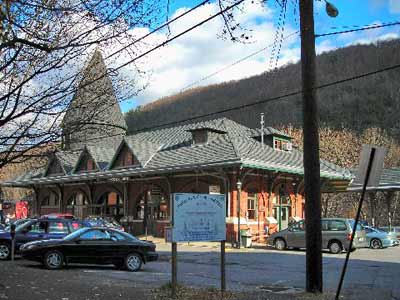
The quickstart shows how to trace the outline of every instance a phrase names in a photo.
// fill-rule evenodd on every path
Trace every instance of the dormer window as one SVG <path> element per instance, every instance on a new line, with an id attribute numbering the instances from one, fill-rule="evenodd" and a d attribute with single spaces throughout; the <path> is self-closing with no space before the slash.
<path id="1" fill-rule="evenodd" d="M 283 139 L 281 138 L 273 137 L 273 145 L 275 150 L 287 151 L 291 151 L 292 149 L 292 144 L 290 140 Z"/>
<path id="2" fill-rule="evenodd" d="M 117 156 L 115 161 L 113 167 L 125 167 L 139 165 L 140 163 L 130 148 L 125 144 L 124 144 L 120 150 L 118 155 Z"/>
<path id="3" fill-rule="evenodd" d="M 85 152 L 82 156 L 77 168 L 76 171 L 79 172 L 93 171 L 97 169 L 94 159 L 91 156 L 86 150 Z"/>
<path id="4" fill-rule="evenodd" d="M 202 144 L 207 143 L 208 137 L 208 132 L 205 130 L 193 131 L 192 134 L 193 144 Z"/>
<path id="5" fill-rule="evenodd" d="M 87 170 L 90 171 L 95 169 L 95 164 L 93 159 L 89 158 L 87 161 Z"/>
<path id="6" fill-rule="evenodd" d="M 200 127 L 202 128 L 196 128 L 189 130 L 192 134 L 192 140 L 193 144 L 203 144 L 207 143 L 227 132 L 223 131 L 212 128 Z"/>

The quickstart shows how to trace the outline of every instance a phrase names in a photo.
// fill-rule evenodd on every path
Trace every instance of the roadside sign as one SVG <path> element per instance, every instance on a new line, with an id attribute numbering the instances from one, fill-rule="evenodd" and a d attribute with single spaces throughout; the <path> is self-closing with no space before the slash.
<path id="1" fill-rule="evenodd" d="M 374 154 L 372 164 L 371 171 L 369 175 L 369 179 L 367 183 L 367 187 L 375 187 L 379 186 L 379 182 L 381 175 L 383 167 L 384 160 L 386 153 L 386 148 L 372 145 L 363 145 L 362 148 L 358 170 L 357 175 L 352 184 L 358 185 L 356 184 L 362 185 L 366 178 L 367 171 L 368 165 L 371 155 L 372 150 L 374 149 Z"/>
<path id="2" fill-rule="evenodd" d="M 203 194 L 178 193 L 173 194 L 174 208 L 174 223 L 172 235 L 173 242 L 192 241 L 224 241 L 226 237 L 225 210 L 225 195 L 219 194 Z"/>

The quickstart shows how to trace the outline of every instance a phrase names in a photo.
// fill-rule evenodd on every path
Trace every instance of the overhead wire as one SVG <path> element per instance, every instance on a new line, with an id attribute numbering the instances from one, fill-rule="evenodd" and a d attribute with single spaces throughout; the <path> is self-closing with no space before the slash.
<path id="1" fill-rule="evenodd" d="M 400 25 L 400 21 L 396 21 L 394 22 L 387 23 L 372 25 L 366 25 L 360 28 L 351 29 L 339 31 L 329 32 L 328 33 L 316 34 L 315 37 L 316 38 L 334 35 L 341 34 L 356 32 L 361 31 L 369 30 L 387 27 L 393 26 Z M 331 28 L 334 29 L 335 29 L 335 27 Z"/>

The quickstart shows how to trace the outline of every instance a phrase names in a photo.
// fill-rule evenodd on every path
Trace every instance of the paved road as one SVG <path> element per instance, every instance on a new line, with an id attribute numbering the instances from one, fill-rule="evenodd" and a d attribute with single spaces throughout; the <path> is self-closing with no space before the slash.
<path id="1" fill-rule="evenodd" d="M 305 283 L 305 251 L 286 251 L 282 252 L 269 249 L 248 249 L 240 251 L 236 250 L 227 251 L 226 263 L 227 283 L 228 289 L 236 290 L 261 289 L 281 291 L 292 288 L 304 291 Z M 347 295 L 357 298 L 356 293 L 361 293 L 368 296 L 372 299 L 400 299 L 400 247 L 381 249 L 382 250 L 360 249 L 352 253 L 343 289 Z M 219 256 L 218 247 L 199 247 L 182 244 L 178 247 L 178 280 L 186 285 L 195 286 L 219 286 Z M 146 266 L 143 278 L 155 283 L 167 283 L 170 279 L 169 245 L 161 244 L 157 246 L 161 256 L 161 261 Z M 341 270 L 344 262 L 345 254 L 334 255 L 327 253 L 323 257 L 325 291 L 333 293 L 336 289 Z M 113 273 L 105 275 L 125 279 L 126 273 Z"/>
<path id="2" fill-rule="evenodd" d="M 7 278 L 0 280 L 0 300 L 3 291 L 15 288 L 23 288 L 25 280 L 23 272 L 37 278 L 28 280 L 28 285 L 32 292 L 33 299 L 54 299 L 48 296 L 53 291 L 34 288 L 49 281 L 59 293 L 68 295 L 68 286 L 74 286 L 84 295 L 88 295 L 87 299 L 101 299 L 96 294 L 96 287 L 108 288 L 110 293 L 118 289 L 118 294 L 123 298 L 125 293 L 133 287 L 154 287 L 161 286 L 170 281 L 170 260 L 169 245 L 159 243 L 157 247 L 160 254 L 160 261 L 147 264 L 142 272 L 134 273 L 119 271 L 110 266 L 101 267 L 72 265 L 61 271 L 53 271 L 43 270 L 41 266 L 35 263 L 21 260 L 16 261 L 18 267 L 15 271 L 11 262 L 4 262 L 0 264 L 0 274 L 7 274 Z M 274 250 L 260 249 L 253 249 L 239 250 L 228 249 L 226 261 L 227 287 L 232 290 L 270 290 L 274 292 L 291 292 L 304 289 L 305 275 L 305 251 L 289 251 L 279 252 Z M 343 290 L 346 295 L 346 299 L 400 299 L 400 247 L 379 250 L 361 249 L 352 254 L 348 272 Z M 178 280 L 185 285 L 199 287 L 219 287 L 219 256 L 218 247 L 181 244 L 178 248 L 179 253 L 178 262 Z M 345 255 L 324 254 L 324 275 L 325 291 L 332 294 L 336 287 Z M 106 295 L 104 299 L 115 299 L 115 295 L 110 298 Z"/>

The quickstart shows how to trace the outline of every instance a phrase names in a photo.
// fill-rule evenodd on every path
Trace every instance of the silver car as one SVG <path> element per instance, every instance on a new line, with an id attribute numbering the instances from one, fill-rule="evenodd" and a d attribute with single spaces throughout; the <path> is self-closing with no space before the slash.
<path id="1" fill-rule="evenodd" d="M 322 218 L 322 248 L 327 249 L 332 253 L 336 254 L 348 249 L 355 220 L 342 218 Z M 278 250 L 284 250 L 287 248 L 293 248 L 298 249 L 306 247 L 305 234 L 305 225 L 304 220 L 291 224 L 287 229 L 275 233 L 269 236 L 267 240 L 267 244 L 274 247 Z M 351 251 L 357 248 L 367 247 L 366 234 L 364 229 L 358 224 Z"/>
<path id="2" fill-rule="evenodd" d="M 368 226 L 364 226 L 366 233 L 367 242 L 369 247 L 375 249 L 385 248 L 388 247 L 396 246 L 400 245 L 398 240 L 395 232 L 386 232 L 382 230 Z"/>

